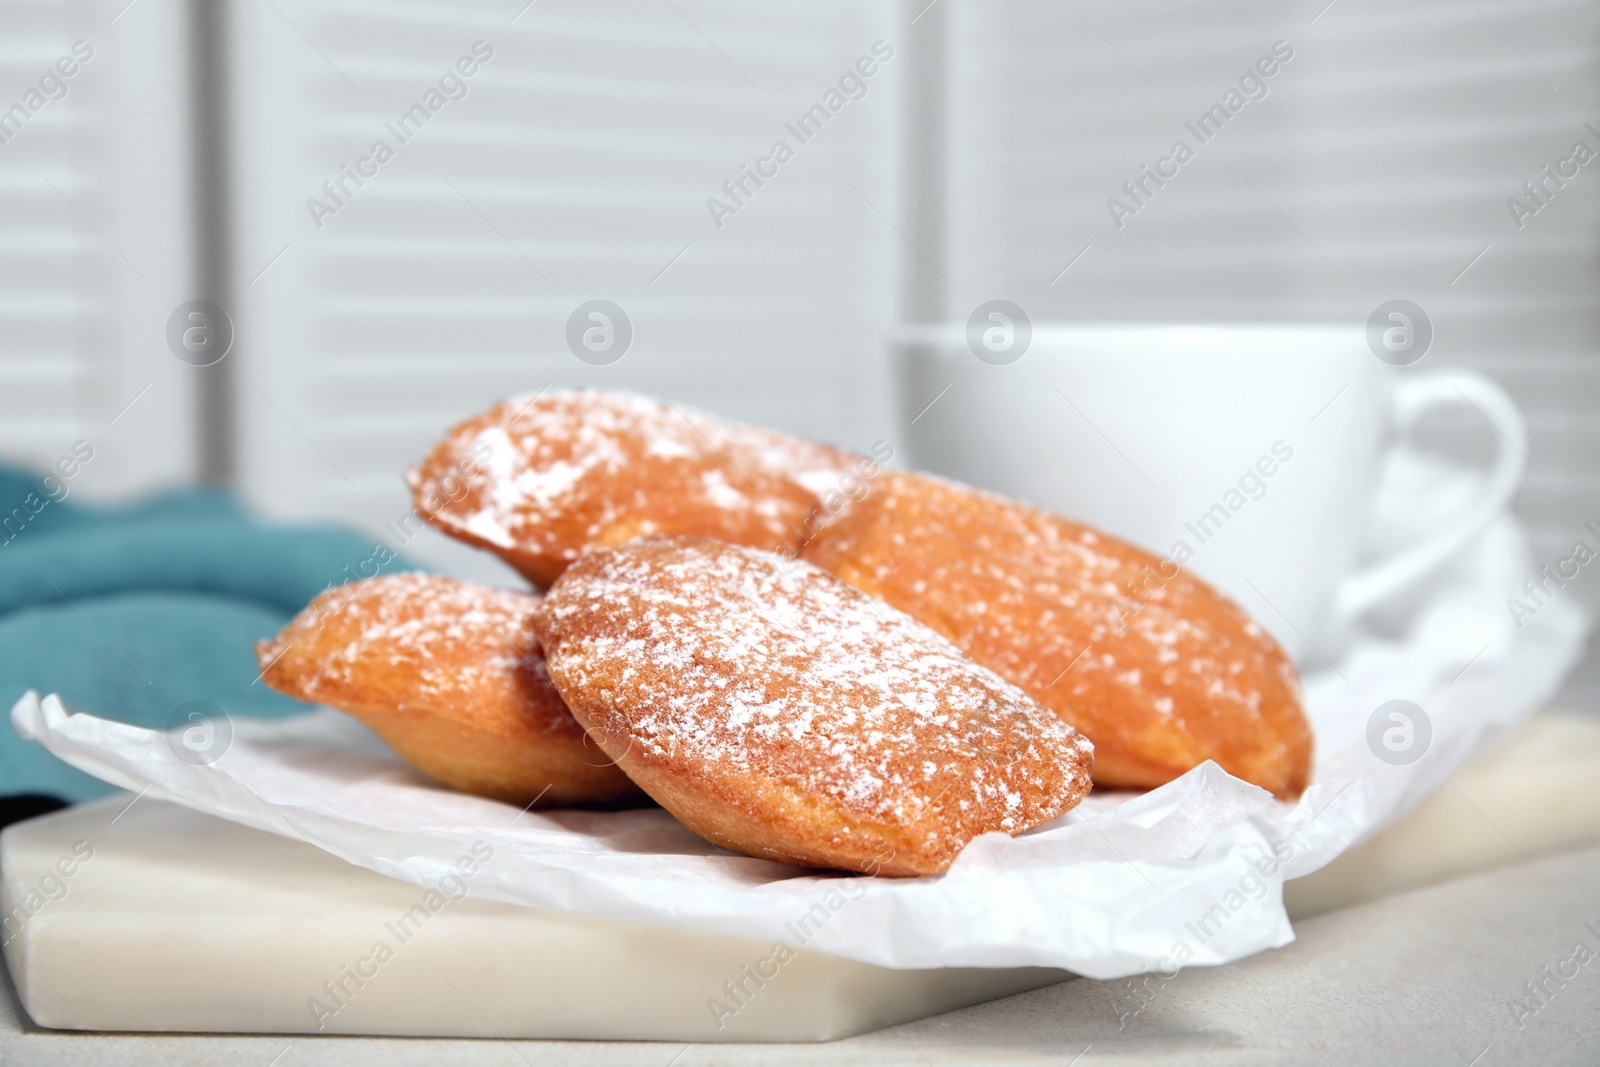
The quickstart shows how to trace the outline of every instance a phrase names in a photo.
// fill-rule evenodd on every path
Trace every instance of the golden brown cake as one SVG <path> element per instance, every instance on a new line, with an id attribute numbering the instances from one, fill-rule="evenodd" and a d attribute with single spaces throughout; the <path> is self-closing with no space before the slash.
<path id="1" fill-rule="evenodd" d="M 640 796 L 634 784 L 589 740 L 548 679 L 542 651 L 526 623 L 539 598 L 431 575 L 402 574 L 355 582 L 321 594 L 277 636 L 256 646 L 265 683 L 292 697 L 345 710 L 376 732 L 407 762 L 446 787 L 520 804 L 594 804 L 615 802 Z"/>
<path id="2" fill-rule="evenodd" d="M 1014 501 L 923 475 L 887 472 L 864 498 L 803 548 L 802 557 L 916 618 L 1047 706 L 1095 742 L 1094 780 L 1102 787 L 1144 789 L 1161 785 L 1208 759 L 1283 798 L 1299 796 L 1308 781 L 1312 744 L 1294 665 L 1269 635 L 1232 602 L 1176 565 L 1100 532 Z"/>
<path id="3" fill-rule="evenodd" d="M 455 426 L 406 477 L 418 511 L 448 535 L 496 553 L 537 586 L 547 586 L 587 549 L 616 545 L 643 534 L 690 534 L 792 554 L 810 534 L 808 524 L 821 496 L 864 459 L 857 454 L 766 430 L 726 422 L 630 394 L 588 391 L 551 393 L 505 401 Z"/>
<path id="4" fill-rule="evenodd" d="M 802 561 L 700 538 L 650 537 L 584 556 L 565 573 L 534 613 L 533 626 L 547 650 L 551 677 L 577 717 L 631 778 L 689 827 L 719 846 L 801 865 L 894 875 L 918 875 L 944 871 L 972 838 L 992 830 L 1016 834 L 1055 818 L 1076 805 L 1090 788 L 1091 745 L 1062 720 L 927 628 Z"/>

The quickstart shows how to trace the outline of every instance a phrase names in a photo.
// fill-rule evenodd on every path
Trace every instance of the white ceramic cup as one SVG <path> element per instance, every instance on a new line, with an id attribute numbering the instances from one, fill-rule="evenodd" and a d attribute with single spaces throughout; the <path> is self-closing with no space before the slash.
<path id="1" fill-rule="evenodd" d="M 1021 499 L 1113 533 L 1186 567 L 1231 595 L 1273 632 L 1296 659 L 1320 665 L 1318 642 L 1426 576 L 1506 508 L 1523 474 L 1526 426 L 1510 398 L 1488 378 L 1465 370 L 1401 374 L 1374 354 L 1362 329 L 1318 325 L 1164 326 L 1139 325 L 1039 326 L 1021 357 L 1005 364 L 975 355 L 964 330 L 909 330 L 897 340 L 902 406 L 910 423 L 908 446 L 910 465 Z M 1382 461 L 1390 443 L 1425 415 L 1445 407 L 1475 412 L 1495 429 L 1498 451 L 1484 490 L 1471 505 L 1413 545 L 1385 559 L 1360 560 Z"/>

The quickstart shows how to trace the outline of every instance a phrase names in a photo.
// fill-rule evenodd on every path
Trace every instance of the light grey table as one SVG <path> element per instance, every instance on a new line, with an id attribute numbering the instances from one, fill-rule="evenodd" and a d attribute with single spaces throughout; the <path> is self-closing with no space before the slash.
<path id="1" fill-rule="evenodd" d="M 694 1046 L 650 1044 L 67 1033 L 37 1029 L 22 1013 L 7 977 L 0 999 L 0 1064 L 72 1067 L 163 1067 L 196 1064 L 296 1067 L 313 1064 L 418 1065 L 628 1064 L 642 1067 L 804 1064 L 938 1065 L 975 1063 L 1140 1064 L 1436 1064 L 1485 1067 L 1503 1063 L 1600 1065 L 1600 854 L 1600 848 L 1549 856 L 1302 922 L 1293 945 L 1221 968 L 1188 970 L 1165 982 L 1079 980 L 840 1042 L 798 1046 Z M 1559 987 L 1548 977 L 1581 941 L 1597 954 Z M 1524 984 L 1543 980 L 1552 993 L 1536 1012 L 1517 1020 L 1511 1004 L 1528 997 Z"/>

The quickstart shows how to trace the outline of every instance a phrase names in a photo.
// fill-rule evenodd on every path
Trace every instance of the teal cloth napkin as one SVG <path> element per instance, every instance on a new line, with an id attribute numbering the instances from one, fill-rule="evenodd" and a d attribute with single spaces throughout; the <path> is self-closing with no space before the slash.
<path id="1" fill-rule="evenodd" d="M 396 556 L 380 568 L 374 540 L 344 528 L 269 524 L 247 515 L 229 495 L 201 488 L 162 494 L 130 507 L 102 508 L 49 498 L 36 477 L 0 466 L 0 711 L 30 689 L 59 693 L 67 707 L 147 727 L 165 728 L 177 707 L 193 699 L 210 700 L 233 716 L 279 717 L 304 712 L 307 707 L 259 683 L 253 644 L 273 634 L 327 586 L 362 576 L 417 568 Z M 112 792 L 112 786 L 61 763 L 41 747 L 18 737 L 8 721 L 0 725 L 0 796 L 38 792 L 77 802 Z"/>

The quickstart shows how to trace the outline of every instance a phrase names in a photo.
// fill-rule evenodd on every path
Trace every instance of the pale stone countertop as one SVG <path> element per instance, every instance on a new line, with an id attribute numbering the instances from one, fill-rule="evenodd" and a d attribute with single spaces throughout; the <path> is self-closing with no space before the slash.
<path id="1" fill-rule="evenodd" d="M 1600 847 L 1519 862 L 1483 874 L 1304 921 L 1292 945 L 1218 969 L 1192 969 L 1145 989 L 1141 1011 L 1131 981 L 1074 981 L 899 1027 L 825 1045 L 721 1046 L 641 1043 L 521 1042 L 365 1038 L 212 1036 L 69 1033 L 38 1030 L 23 1016 L 7 976 L 0 998 L 0 1064 L 72 1067 L 164 1067 L 195 1064 L 297 1067 L 301 1065 L 612 1064 L 688 1067 L 704 1064 L 904 1064 L 922 1067 L 967 1063 L 1148 1064 L 1439 1064 L 1481 1067 L 1510 1063 L 1589 1064 L 1600 1062 L 1600 955 L 1577 971 L 1537 1013 L 1515 1020 L 1511 1004 L 1547 965 L 1553 968 L 1581 941 L 1600 953 Z"/>

